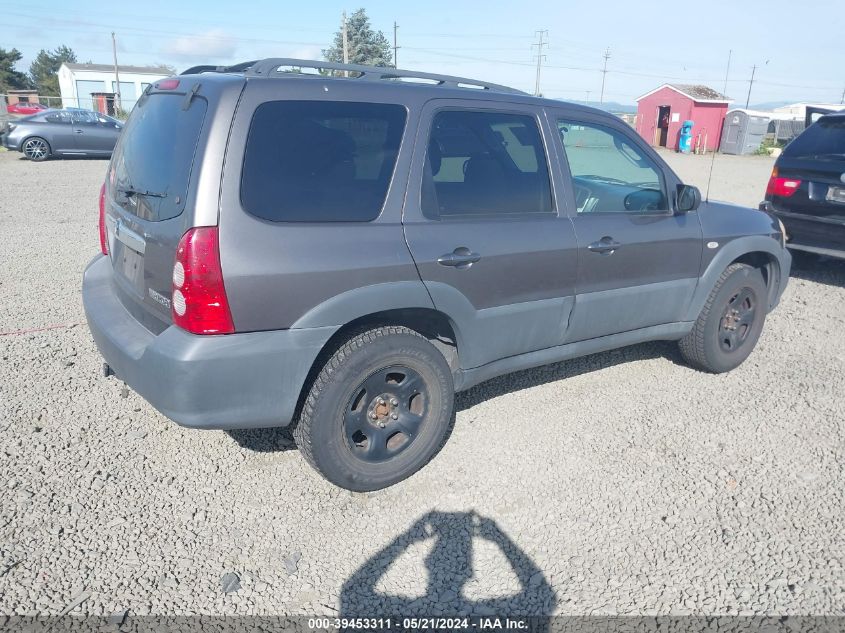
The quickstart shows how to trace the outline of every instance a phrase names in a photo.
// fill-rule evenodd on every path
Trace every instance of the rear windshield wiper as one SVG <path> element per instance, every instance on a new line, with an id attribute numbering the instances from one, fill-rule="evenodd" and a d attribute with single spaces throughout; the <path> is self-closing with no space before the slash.
<path id="1" fill-rule="evenodd" d="M 147 190 L 137 189 L 130 187 L 123 187 L 120 186 L 116 187 L 117 191 L 128 197 L 133 196 L 137 196 L 161 198 L 166 198 L 168 194 L 164 193 L 154 192 Z"/>

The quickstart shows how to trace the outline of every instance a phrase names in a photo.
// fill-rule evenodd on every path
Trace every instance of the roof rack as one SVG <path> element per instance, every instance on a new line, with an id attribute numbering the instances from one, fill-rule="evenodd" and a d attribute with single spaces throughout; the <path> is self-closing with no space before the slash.
<path id="1" fill-rule="evenodd" d="M 361 80 L 393 80 L 418 79 L 431 85 L 459 88 L 476 89 L 515 94 L 528 94 L 522 91 L 502 85 L 460 77 L 382 67 L 289 58 L 266 58 L 268 59 L 250 61 L 231 66 L 217 66 L 203 65 L 190 68 L 180 74 L 196 74 L 204 72 L 214 72 L 229 73 L 242 72 L 248 76 L 271 77 L 287 77 L 294 76 L 313 77 L 313 73 L 300 73 L 298 69 L 307 68 L 322 70 L 343 72 L 346 78 Z"/>

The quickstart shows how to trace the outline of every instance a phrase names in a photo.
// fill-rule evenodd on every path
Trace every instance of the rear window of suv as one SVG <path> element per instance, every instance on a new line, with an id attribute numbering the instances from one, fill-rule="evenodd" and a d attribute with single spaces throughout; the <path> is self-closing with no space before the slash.
<path id="1" fill-rule="evenodd" d="M 207 109 L 205 98 L 196 95 L 185 107 L 185 95 L 176 93 L 154 93 L 141 97 L 122 132 L 114 152 L 112 163 L 114 174 L 112 196 L 126 211 L 144 219 L 154 221 L 166 220 L 180 215 L 184 207 L 197 144 Z M 130 190 L 138 193 L 128 196 L 124 193 Z"/>
<path id="2" fill-rule="evenodd" d="M 406 109 L 401 105 L 351 102 L 309 101 L 274 101 L 261 104 L 254 113 L 247 140 L 241 180 L 241 203 L 246 211 L 262 219 L 277 222 L 360 222 L 374 220 L 381 213 L 395 165 L 406 120 Z"/>
<path id="3" fill-rule="evenodd" d="M 792 158 L 811 158 L 845 160 L 845 116 L 838 116 L 829 118 L 823 118 L 809 127 L 789 144 L 784 150 L 783 155 Z"/>

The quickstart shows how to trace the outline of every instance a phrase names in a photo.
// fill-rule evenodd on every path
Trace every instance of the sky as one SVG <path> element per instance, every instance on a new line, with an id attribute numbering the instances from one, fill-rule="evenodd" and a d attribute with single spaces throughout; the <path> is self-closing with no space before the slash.
<path id="1" fill-rule="evenodd" d="M 30 0 L 23 2 L 0 1 L 0 48 L 18 48 L 24 56 L 17 69 L 25 71 L 40 49 L 67 45 L 74 49 L 80 62 L 112 63 L 111 30 L 116 33 L 120 65 L 170 64 L 180 70 L 199 64 L 223 65 L 264 57 L 320 58 L 339 26 L 342 12 L 365 8 L 375 29 L 380 30 L 392 41 L 394 21 L 398 24 L 399 68 L 456 75 L 494 82 L 534 92 L 538 31 L 545 31 L 540 87 L 544 96 L 572 101 L 599 101 L 604 54 L 609 48 L 603 100 L 632 105 L 637 97 L 665 83 L 703 83 L 733 98 L 737 107 L 745 106 L 753 65 L 757 65 L 750 103 L 791 102 L 840 103 L 845 87 L 845 15 L 840 0 L 768 0 L 707 0 L 696 3 L 610 0 L 504 1 L 417 0 L 413 2 L 374 0 L 345 4 L 331 0 L 251 0 L 238 2 L 210 0 L 144 0 L 140 3 Z"/>

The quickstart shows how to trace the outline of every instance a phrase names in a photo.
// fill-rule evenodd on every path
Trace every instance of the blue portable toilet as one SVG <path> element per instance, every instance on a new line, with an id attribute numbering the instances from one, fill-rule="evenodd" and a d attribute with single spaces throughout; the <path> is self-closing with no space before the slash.
<path id="1" fill-rule="evenodd" d="M 685 120 L 682 125 L 679 136 L 679 151 L 682 153 L 690 153 L 692 144 L 692 129 L 695 123 L 691 120 Z"/>

